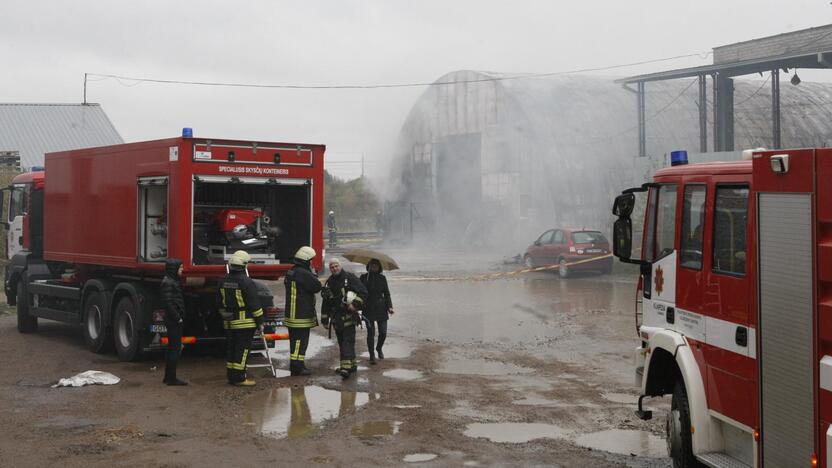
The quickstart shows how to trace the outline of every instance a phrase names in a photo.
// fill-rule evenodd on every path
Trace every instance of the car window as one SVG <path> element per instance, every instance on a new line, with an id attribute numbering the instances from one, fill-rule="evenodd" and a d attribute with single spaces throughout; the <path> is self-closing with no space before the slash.
<path id="1" fill-rule="evenodd" d="M 583 231 L 579 232 L 573 232 L 571 236 L 574 243 L 608 243 L 607 239 L 600 232 L 594 231 Z"/>
<path id="2" fill-rule="evenodd" d="M 556 231 L 554 235 L 553 241 L 552 243 L 556 244 L 560 244 L 564 243 L 564 235 L 563 231 L 559 230 L 557 231 Z"/>
<path id="3" fill-rule="evenodd" d="M 682 224 L 682 234 L 680 254 L 680 266 L 700 270 L 702 267 L 703 234 L 705 215 L 706 185 L 686 185 L 684 190 L 683 199 Z"/>
<path id="4" fill-rule="evenodd" d="M 547 244 L 551 243 L 554 231 L 550 230 L 545 232 L 538 238 L 538 242 L 541 244 Z"/>
<path id="5" fill-rule="evenodd" d="M 746 253 L 746 239 L 748 212 L 748 186 L 721 186 L 716 188 L 714 219 L 713 250 L 713 270 L 716 272 L 737 275 L 745 275 Z"/>

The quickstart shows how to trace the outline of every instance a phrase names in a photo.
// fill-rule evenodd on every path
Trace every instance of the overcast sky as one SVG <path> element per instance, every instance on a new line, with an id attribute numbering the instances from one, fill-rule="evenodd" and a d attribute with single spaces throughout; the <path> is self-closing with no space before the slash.
<path id="1" fill-rule="evenodd" d="M 75 0 L 69 1 L 0 0 L 0 102 L 81 102 L 84 72 L 159 79 L 276 84 L 323 85 L 430 82 L 451 71 L 465 69 L 505 72 L 552 72 L 610 65 L 709 51 L 715 46 L 831 23 L 832 11 L 829 0 L 753 0 L 532 1 L 404 1 L 160 1 Z M 384 168 L 404 118 L 423 88 L 364 90 L 290 90 L 226 88 L 140 83 L 112 80 L 89 81 L 87 99 L 101 104 L 126 142 L 177 136 L 184 125 L 195 128 L 195 136 L 327 144 L 327 167 L 338 176 L 353 177 L 360 175 L 362 155 L 371 174 Z M 711 63 L 709 55 L 609 72 L 619 76 Z"/>

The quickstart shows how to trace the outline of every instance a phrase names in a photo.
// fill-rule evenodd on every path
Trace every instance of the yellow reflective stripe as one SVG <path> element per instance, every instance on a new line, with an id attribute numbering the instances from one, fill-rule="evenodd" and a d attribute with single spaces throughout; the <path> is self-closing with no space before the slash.
<path id="1" fill-rule="evenodd" d="M 222 288 L 220 290 L 223 308 L 227 307 L 225 290 L 226 289 Z"/>
<path id="2" fill-rule="evenodd" d="M 296 340 L 294 350 L 290 356 L 290 360 L 298 360 L 299 356 L 301 342 L 300 340 Z"/>
<path id="3" fill-rule="evenodd" d="M 263 312 L 262 308 L 260 309 L 258 309 L 253 312 L 252 311 L 252 316 L 256 318 L 262 316 L 264 312 Z"/>
<path id="4" fill-rule="evenodd" d="M 248 349 L 245 349 L 244 352 L 240 365 L 242 366 L 242 370 L 245 370 L 246 364 L 247 359 L 249 351 Z"/>
<path id="5" fill-rule="evenodd" d="M 244 308 L 245 306 L 245 301 L 243 297 L 242 290 L 238 289 L 235 292 L 236 300 L 239 308 Z"/>
<path id="6" fill-rule="evenodd" d="M 238 320 L 245 320 L 246 318 L 245 310 L 239 310 L 238 312 L 238 316 L 239 316 Z"/>
<path id="7" fill-rule="evenodd" d="M 292 281 L 291 293 L 290 302 L 290 318 L 294 320 L 296 313 L 297 290 L 297 283 L 294 281 Z"/>

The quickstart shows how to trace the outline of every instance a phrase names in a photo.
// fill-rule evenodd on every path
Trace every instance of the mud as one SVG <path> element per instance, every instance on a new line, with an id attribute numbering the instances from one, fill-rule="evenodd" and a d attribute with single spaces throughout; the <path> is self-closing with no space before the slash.
<path id="1" fill-rule="evenodd" d="M 281 342 L 272 354 L 281 371 L 276 380 L 264 368 L 252 371 L 258 386 L 248 389 L 227 386 L 223 359 L 185 350 L 178 373 L 192 384 L 182 388 L 162 386 L 163 363 L 161 354 L 136 363 L 122 363 L 112 354 L 94 355 L 86 350 L 79 328 L 42 320 L 38 334 L 22 335 L 15 330 L 15 316 L 0 316 L 0 351 L 6 360 L 0 368 L 0 420 L 5 422 L 0 444 L 0 466 L 39 466 L 58 463 L 67 466 L 261 466 L 265 464 L 347 466 L 421 464 L 428 466 L 612 466 L 645 467 L 671 466 L 663 454 L 663 413 L 669 405 L 666 399 L 647 402 L 657 417 L 647 422 L 634 418 L 632 350 L 637 344 L 633 316 L 634 272 L 617 265 L 614 275 L 582 275 L 564 280 L 545 272 L 488 281 L 471 280 L 478 274 L 510 270 L 495 254 L 484 252 L 465 254 L 407 250 L 392 253 L 403 269 L 388 274 L 396 312 L 390 319 L 384 360 L 368 366 L 364 331 L 359 330 L 356 342 L 360 363 L 358 375 L 345 381 L 331 371 L 338 363 L 338 350 L 319 327 L 313 334 L 306 362 L 313 372 L 311 377 L 287 377 L 287 343 Z M 48 389 L 57 380 L 91 368 L 111 372 L 123 380 L 118 386 Z M 282 297 L 282 283 L 275 282 L 272 289 Z"/>

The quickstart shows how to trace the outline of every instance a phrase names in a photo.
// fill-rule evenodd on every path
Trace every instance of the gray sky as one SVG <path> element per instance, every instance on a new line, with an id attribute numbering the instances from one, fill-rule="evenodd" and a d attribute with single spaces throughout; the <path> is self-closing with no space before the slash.
<path id="1" fill-rule="evenodd" d="M 0 54 L 4 65 L 0 74 L 0 102 L 81 102 L 84 72 L 176 80 L 315 85 L 429 82 L 452 70 L 467 69 L 507 72 L 552 72 L 633 62 L 698 52 L 705 53 L 715 46 L 831 23 L 832 7 L 827 0 L 713 0 L 681 1 L 667 0 L 570 2 L 558 1 L 346 1 L 149 1 L 83 0 L 64 1 L 0 0 Z M 423 88 L 367 90 L 285 90 L 225 88 L 122 82 L 110 79 L 88 83 L 88 101 L 101 103 L 125 141 L 132 141 L 177 136 L 184 125 L 194 127 L 196 136 L 322 143 L 328 145 L 328 168 L 338 176 L 355 178 L 360 172 L 362 154 L 369 174 L 383 171 L 403 120 Z M 609 72 L 618 76 L 711 63 L 711 57 L 685 59 Z"/>

